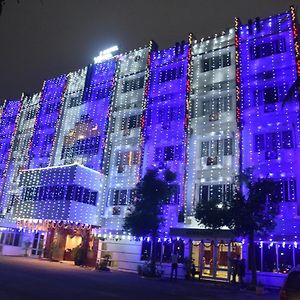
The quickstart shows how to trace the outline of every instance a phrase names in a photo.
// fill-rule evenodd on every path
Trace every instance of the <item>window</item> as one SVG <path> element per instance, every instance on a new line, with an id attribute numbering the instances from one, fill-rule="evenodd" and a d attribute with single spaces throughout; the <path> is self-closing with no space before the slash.
<path id="1" fill-rule="evenodd" d="M 54 186 L 42 186 L 34 188 L 37 195 L 34 199 L 36 201 L 59 201 L 59 200 L 80 202 L 93 205 L 96 205 L 97 196 L 98 192 L 79 186 L 75 185 L 61 186 L 56 185 Z"/>
<path id="2" fill-rule="evenodd" d="M 68 146 L 64 145 L 62 149 L 61 158 L 62 159 L 70 158 L 83 155 L 94 155 L 98 154 L 100 145 L 100 136 L 92 136 L 87 138 L 78 140 L 74 143 Z"/>
<path id="3" fill-rule="evenodd" d="M 233 139 L 231 138 L 227 138 L 218 140 L 205 141 L 201 142 L 201 157 L 210 157 L 212 158 L 224 155 L 225 156 L 233 155 Z"/>
<path id="4" fill-rule="evenodd" d="M 178 254 L 178 261 L 179 263 L 183 263 L 184 259 L 184 243 L 182 239 L 177 239 L 179 240 L 175 240 L 173 241 L 174 247 L 174 253 L 177 252 Z"/>
<path id="5" fill-rule="evenodd" d="M 22 239 L 21 238 L 21 233 L 17 231 L 12 231 L 10 232 L 4 232 L 0 233 L 0 244 L 8 245 L 13 246 L 17 246 L 15 247 L 21 246 Z"/>
<path id="6" fill-rule="evenodd" d="M 162 261 L 165 262 L 170 262 L 171 260 L 172 253 L 172 249 L 173 247 L 172 242 L 168 241 L 165 241 L 163 244 L 163 256 Z"/>
<path id="7" fill-rule="evenodd" d="M 126 171 L 125 168 L 125 166 L 130 166 L 139 164 L 140 154 L 140 152 L 138 151 L 125 151 L 123 152 L 119 151 L 116 156 L 116 158 L 115 165 L 118 166 L 118 173 L 122 173 Z"/>
<path id="8" fill-rule="evenodd" d="M 178 260 L 179 264 L 184 262 L 184 243 L 182 239 L 174 240 L 167 240 L 163 242 L 158 241 L 156 244 L 155 255 L 156 253 L 156 261 L 160 262 L 171 262 L 171 258 L 173 253 L 176 251 L 178 254 Z M 141 260 L 149 260 L 151 256 L 151 252 L 152 248 L 151 245 L 151 241 L 147 239 L 144 239 L 142 243 L 141 256 Z"/>
<path id="9" fill-rule="evenodd" d="M 227 201 L 228 201 L 232 198 L 233 192 L 233 185 L 231 184 L 225 184 L 223 185 L 200 185 L 199 190 L 199 201 L 202 202 L 206 202 L 210 200 Z"/>
<path id="10" fill-rule="evenodd" d="M 167 161 L 174 160 L 174 146 L 168 146 L 164 148 L 164 160 Z"/>
<path id="11" fill-rule="evenodd" d="M 135 203 L 135 202 L 137 199 L 137 191 L 136 189 L 133 189 L 129 190 L 129 200 L 128 204 L 130 204 L 130 205 L 134 203 Z"/>
<path id="12" fill-rule="evenodd" d="M 277 87 L 270 87 L 272 88 L 268 88 L 264 89 L 264 101 L 265 105 L 268 104 L 276 103 L 278 100 L 278 91 Z"/>
<path id="13" fill-rule="evenodd" d="M 157 123 L 162 123 L 163 127 L 167 125 L 165 124 L 169 124 L 170 126 L 170 122 L 174 121 L 178 121 L 184 119 L 184 116 L 185 110 L 184 106 L 168 107 L 162 106 L 158 111 L 158 116 Z"/>
<path id="14" fill-rule="evenodd" d="M 262 271 L 267 272 L 276 272 L 277 267 L 276 264 L 276 250 L 275 246 L 271 247 L 269 247 L 266 245 L 264 245 L 263 248 L 263 267 Z"/>
<path id="15" fill-rule="evenodd" d="M 77 96 L 79 95 L 71 96 L 70 94 L 70 97 L 68 101 L 68 108 L 70 108 L 78 106 L 84 103 L 84 99 L 83 99 L 82 95 Z"/>
<path id="16" fill-rule="evenodd" d="M 286 52 L 286 45 L 284 37 L 276 40 L 262 43 L 257 45 L 251 45 L 250 48 L 250 57 L 252 60 L 256 59 Z"/>
<path id="17" fill-rule="evenodd" d="M 174 205 L 179 203 L 180 193 L 180 186 L 177 184 L 175 184 L 170 187 L 173 193 L 171 197 L 168 199 L 167 200 L 166 204 L 173 205 Z"/>
<path id="18" fill-rule="evenodd" d="M 102 88 L 97 91 L 96 90 L 95 96 L 95 100 L 99 100 L 109 97 L 111 93 L 111 87 L 109 86 L 105 86 L 107 87 Z"/>
<path id="19" fill-rule="evenodd" d="M 132 79 L 133 80 L 128 80 L 123 82 L 122 91 L 122 93 L 125 93 L 133 90 L 137 90 L 143 88 L 144 84 L 144 76 L 141 76 L 143 77 Z"/>
<path id="20" fill-rule="evenodd" d="M 48 134 L 45 136 L 44 143 L 44 144 L 48 145 L 46 144 L 51 144 L 54 138 L 54 133 L 50 134 Z"/>
<path id="21" fill-rule="evenodd" d="M 209 141 L 205 141 L 201 143 L 201 157 L 205 157 L 209 156 Z"/>
<path id="22" fill-rule="evenodd" d="M 131 116 L 122 118 L 121 125 L 121 130 L 126 130 L 135 128 L 139 128 L 141 125 L 141 115 L 133 115 L 135 116 Z"/>
<path id="23" fill-rule="evenodd" d="M 36 113 L 36 109 L 34 108 L 32 108 L 26 112 L 26 114 L 25 119 L 28 120 L 32 119 L 34 118 Z"/>
<path id="24" fill-rule="evenodd" d="M 180 145 L 175 146 L 175 160 L 182 160 L 183 158 L 183 154 L 184 148 L 182 144 Z"/>
<path id="25" fill-rule="evenodd" d="M 224 67 L 230 66 L 231 64 L 231 57 L 230 53 L 227 53 L 220 56 L 215 56 L 208 58 L 203 59 L 202 62 L 202 72 L 205 72 Z"/>
<path id="26" fill-rule="evenodd" d="M 123 206 L 129 204 L 131 200 L 131 199 L 129 198 L 134 196 L 130 194 L 130 189 L 129 191 L 124 189 L 120 190 L 111 189 L 109 198 L 110 196 L 109 204 L 113 206 Z"/>
<path id="27" fill-rule="evenodd" d="M 211 110 L 210 105 L 210 101 L 206 100 L 202 102 L 202 114 L 203 116 L 208 115 L 209 115 Z"/>
<path id="28" fill-rule="evenodd" d="M 182 77 L 183 76 L 184 68 L 185 67 L 182 66 L 178 67 L 171 69 L 164 70 L 160 71 L 159 76 L 160 80 L 162 83 L 165 82 L 178 79 Z"/>
<path id="29" fill-rule="evenodd" d="M 164 160 L 165 161 L 182 160 L 184 156 L 184 149 L 182 144 L 178 144 L 180 145 L 172 145 L 164 147 L 157 147 L 155 150 L 155 161 L 160 161 Z"/>
<path id="30" fill-rule="evenodd" d="M 292 131 L 290 130 L 286 130 L 288 131 L 283 131 L 282 134 L 282 148 L 287 149 L 293 148 L 293 140 Z"/>
<path id="31" fill-rule="evenodd" d="M 257 152 L 261 151 L 265 149 L 264 136 L 264 134 L 258 134 L 254 136 L 255 140 L 254 142 L 255 150 Z"/>
<path id="32" fill-rule="evenodd" d="M 264 136 L 266 136 L 266 150 L 276 150 L 281 148 L 281 145 L 280 132 L 270 132 L 272 133 L 268 133 Z"/>
<path id="33" fill-rule="evenodd" d="M 47 105 L 46 110 L 46 114 L 51 114 L 49 113 L 57 112 L 60 108 L 60 103 L 51 103 Z"/>
<path id="34" fill-rule="evenodd" d="M 275 181 L 275 189 L 273 192 L 272 197 L 277 197 L 281 198 L 279 200 L 287 202 L 292 202 L 296 201 L 296 179 L 294 178 L 286 178 L 288 179 L 283 179 L 279 181 Z"/>
<path id="35" fill-rule="evenodd" d="M 274 157 L 270 155 L 270 153 L 275 151 L 275 152 L 280 149 L 289 149 L 294 147 L 293 140 L 293 134 L 292 130 L 283 130 L 285 131 L 272 132 L 257 134 L 254 137 L 254 148 L 256 152 L 267 150 L 268 155 L 266 155 L 266 159 L 278 158 L 276 154 Z"/>
<path id="36" fill-rule="evenodd" d="M 128 190 L 123 190 L 119 191 L 119 205 L 126 205 L 127 191 Z"/>
<path id="37" fill-rule="evenodd" d="M 266 272 L 281 273 L 286 274 L 293 267 L 299 264 L 299 257 L 300 252 L 299 248 L 295 248 L 294 244 L 286 242 L 279 243 L 267 242 L 260 242 L 256 244 L 256 259 L 259 258 L 256 270 Z M 249 262 L 251 261 L 249 256 Z"/>
<path id="38" fill-rule="evenodd" d="M 285 246 L 287 247 L 278 247 L 278 272 L 280 273 L 284 273 L 284 274 L 288 273 L 291 268 L 292 270 L 293 264 L 293 248 L 291 247 Z"/>
<path id="39" fill-rule="evenodd" d="M 157 147 L 155 150 L 155 161 L 161 161 L 163 158 L 163 148 L 161 147 Z"/>
<path id="40" fill-rule="evenodd" d="M 141 258 L 141 260 L 148 260 L 150 259 L 151 251 L 151 241 L 144 240 L 142 243 Z"/>
<path id="41" fill-rule="evenodd" d="M 209 186 L 207 185 L 201 185 L 199 191 L 199 201 L 203 203 L 207 202 L 209 199 Z"/>
<path id="42" fill-rule="evenodd" d="M 223 96 L 225 97 L 220 97 L 209 100 L 206 100 L 202 101 L 202 105 L 201 114 L 203 116 L 209 116 L 213 114 L 215 114 L 215 115 L 219 113 L 231 111 L 232 109 L 232 96 Z"/>
<path id="43" fill-rule="evenodd" d="M 232 138 L 227 138 L 225 139 L 224 140 L 224 156 L 231 155 L 232 155 L 232 151 L 233 147 L 232 142 Z"/>

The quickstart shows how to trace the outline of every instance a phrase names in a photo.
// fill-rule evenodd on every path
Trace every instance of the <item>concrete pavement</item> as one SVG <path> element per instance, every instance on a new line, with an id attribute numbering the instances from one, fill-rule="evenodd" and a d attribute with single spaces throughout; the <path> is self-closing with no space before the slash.
<path id="1" fill-rule="evenodd" d="M 247 291 L 240 291 L 235 287 L 230 287 L 215 283 L 179 280 L 176 282 L 171 282 L 165 278 L 164 280 L 142 278 L 135 274 L 131 274 L 122 272 L 99 272 L 94 270 L 77 267 L 70 264 L 53 262 L 29 258 L 0 256 L 0 300 L 54 300 L 69 299 L 87 300 L 102 299 L 130 299 L 173 300 L 177 299 L 184 300 L 227 300 L 232 299 L 237 300 L 241 299 L 246 300 L 258 299 L 265 300 L 273 300 L 278 299 L 278 292 L 269 292 L 262 296 L 256 296 L 253 292 Z"/>

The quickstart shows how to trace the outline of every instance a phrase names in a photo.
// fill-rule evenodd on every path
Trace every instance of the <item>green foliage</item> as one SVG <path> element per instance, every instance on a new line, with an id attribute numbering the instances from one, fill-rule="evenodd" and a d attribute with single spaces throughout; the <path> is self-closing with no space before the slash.
<path id="1" fill-rule="evenodd" d="M 221 201 L 218 199 L 213 199 L 204 203 L 198 203 L 195 216 L 199 223 L 204 225 L 209 228 L 214 229 L 219 229 L 225 226 L 232 230 L 236 236 L 246 236 L 254 232 L 257 234 L 262 236 L 272 231 L 276 227 L 275 218 L 279 211 L 279 204 L 280 198 L 278 195 L 274 195 L 275 183 L 270 179 L 260 179 L 254 182 L 248 181 L 245 188 L 247 192 L 243 195 L 242 191 L 236 190 L 232 198 L 227 201 Z"/>
<path id="2" fill-rule="evenodd" d="M 199 202 L 197 205 L 195 215 L 196 220 L 198 220 L 199 224 L 202 224 L 211 229 L 218 230 L 222 227 L 226 226 L 230 227 L 232 224 L 232 220 L 230 216 L 230 210 L 229 203 L 220 202 L 219 199 L 211 199 L 211 200 L 203 203 Z"/>
<path id="3" fill-rule="evenodd" d="M 49 257 L 52 260 L 56 258 L 57 258 L 57 255 L 58 257 L 60 251 L 59 244 L 57 240 L 53 240 L 50 246 Z"/>
<path id="4" fill-rule="evenodd" d="M 175 191 L 176 187 L 174 183 L 177 175 L 168 169 L 160 169 L 155 167 L 155 168 L 148 169 L 145 175 L 137 185 L 137 200 L 129 211 L 129 213 L 125 218 L 124 229 L 130 230 L 133 235 L 140 236 L 144 236 L 149 235 L 153 237 L 157 236 L 160 227 L 164 221 L 162 214 L 162 206 L 167 203 L 167 202 Z"/>
<path id="5" fill-rule="evenodd" d="M 251 181 L 250 174 L 242 174 L 240 179 L 244 184 L 242 187 L 244 193 L 237 189 L 232 198 L 222 202 L 218 199 L 213 199 L 205 203 L 198 203 L 196 210 L 195 217 L 199 223 L 209 228 L 218 230 L 226 226 L 237 236 L 241 236 L 248 237 L 249 241 L 249 256 L 252 275 L 252 285 L 255 286 L 257 281 L 256 277 L 255 254 L 255 249 L 254 245 L 255 235 L 264 236 L 274 230 L 276 225 L 275 218 L 279 211 L 280 196 L 273 192 L 277 190 L 275 182 L 268 178 L 255 181 Z"/>
<path id="6" fill-rule="evenodd" d="M 152 242 L 151 260 L 147 268 L 149 267 L 149 274 L 146 276 L 157 276 L 155 258 L 156 240 L 160 227 L 164 224 L 164 219 L 162 213 L 162 206 L 167 203 L 177 188 L 176 184 L 174 182 L 176 179 L 176 174 L 168 169 L 160 169 L 156 167 L 152 167 L 154 168 L 148 169 L 145 175 L 137 185 L 137 199 L 125 218 L 124 227 L 125 230 L 130 230 L 133 235 L 138 236 L 145 236 L 150 235 Z"/>
<path id="7" fill-rule="evenodd" d="M 264 236 L 274 230 L 276 225 L 275 218 L 279 212 L 280 195 L 275 195 L 274 192 L 276 190 L 275 183 L 270 179 L 262 179 L 248 184 L 248 192 L 246 197 L 239 191 L 236 192 L 230 209 L 230 217 L 232 221 L 229 228 L 233 230 L 236 235 L 246 236 L 254 232 L 260 236 Z"/>
<path id="8" fill-rule="evenodd" d="M 72 256 L 74 260 L 74 264 L 80 266 L 84 264 L 85 256 L 86 258 L 86 252 L 83 246 L 81 244 L 73 249 L 72 250 Z"/>

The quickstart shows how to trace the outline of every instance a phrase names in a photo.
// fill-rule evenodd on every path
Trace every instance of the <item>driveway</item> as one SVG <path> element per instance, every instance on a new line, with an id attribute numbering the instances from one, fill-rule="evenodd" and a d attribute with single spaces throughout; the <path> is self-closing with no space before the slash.
<path id="1" fill-rule="evenodd" d="M 194 282 L 182 280 L 175 282 L 171 282 L 166 279 L 161 280 L 142 278 L 134 274 L 113 271 L 111 272 L 99 272 L 94 270 L 77 267 L 70 264 L 45 261 L 31 258 L 0 256 L 0 300 L 47 300 L 76 299 L 81 300 L 118 299 L 169 300 L 182 299 L 191 300 L 223 300 L 232 299 L 237 300 L 241 299 L 246 300 L 251 299 L 272 300 L 278 299 L 278 291 L 270 291 L 262 296 L 256 296 L 253 292 L 247 291 L 240 291 L 237 287 L 225 286 L 221 284 L 206 282 Z"/>

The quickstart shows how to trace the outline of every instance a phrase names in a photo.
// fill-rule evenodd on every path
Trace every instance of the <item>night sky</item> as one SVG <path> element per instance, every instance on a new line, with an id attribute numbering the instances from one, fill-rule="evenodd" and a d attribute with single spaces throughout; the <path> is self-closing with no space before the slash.
<path id="1" fill-rule="evenodd" d="M 7 0 L 0 18 L 0 100 L 19 98 L 22 92 L 31 93 L 41 91 L 43 81 L 78 69 L 91 63 L 99 51 L 111 46 L 117 44 L 122 52 L 146 45 L 151 38 L 158 43 L 160 48 L 166 48 L 181 40 L 186 39 L 189 32 L 193 32 L 198 39 L 221 32 L 224 28 L 233 27 L 234 16 L 239 16 L 244 24 L 250 18 L 258 16 L 262 18 L 287 10 L 290 4 L 296 5 L 297 1 L 275 0 L 212 0 L 208 1 L 198 0 L 96 0 L 21 0 L 19 5 L 16 0 Z M 297 13 L 300 20 L 300 6 Z"/>

